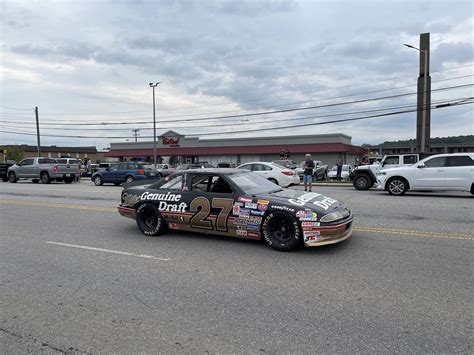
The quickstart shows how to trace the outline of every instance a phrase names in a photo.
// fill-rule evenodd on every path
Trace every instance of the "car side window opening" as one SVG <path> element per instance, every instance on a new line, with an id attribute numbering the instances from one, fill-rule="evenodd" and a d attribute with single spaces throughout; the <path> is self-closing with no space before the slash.
<path id="1" fill-rule="evenodd" d="M 390 156 L 386 158 L 384 162 L 384 165 L 399 164 L 399 157 L 397 156 Z"/>
<path id="2" fill-rule="evenodd" d="M 211 180 L 210 188 L 209 192 L 217 193 L 230 194 L 234 192 L 232 189 L 225 180 L 221 177 L 217 176 L 213 176 Z"/>
<path id="3" fill-rule="evenodd" d="M 251 170 L 254 171 L 262 171 L 263 169 L 261 164 L 254 164 L 251 166 Z"/>
<path id="4" fill-rule="evenodd" d="M 20 164 L 22 166 L 33 165 L 34 161 L 33 159 L 27 159 L 23 160 Z"/>
<path id="5" fill-rule="evenodd" d="M 208 191 L 209 177 L 208 175 L 204 175 L 198 174 L 200 175 L 196 175 L 192 176 L 191 181 L 192 181 L 191 186 L 191 190 L 194 191 L 206 192 Z"/>
<path id="6" fill-rule="evenodd" d="M 424 166 L 427 167 L 445 167 L 446 157 L 437 157 L 428 160 L 424 162 Z"/>
<path id="7" fill-rule="evenodd" d="M 474 160 L 472 159 L 468 156 L 450 156 L 452 157 L 448 157 L 448 166 L 452 167 L 467 166 L 474 166 Z"/>
<path id="8" fill-rule="evenodd" d="M 407 155 L 403 157 L 404 164 L 415 164 L 416 162 L 416 156 L 414 155 Z"/>
<path id="9" fill-rule="evenodd" d="M 111 171 L 115 171 L 119 170 L 119 165 L 114 165 L 116 166 L 112 166 L 108 169 Z"/>
<path id="10" fill-rule="evenodd" d="M 262 164 L 261 166 L 263 171 L 269 171 L 273 170 L 272 167 L 267 166 Z"/>

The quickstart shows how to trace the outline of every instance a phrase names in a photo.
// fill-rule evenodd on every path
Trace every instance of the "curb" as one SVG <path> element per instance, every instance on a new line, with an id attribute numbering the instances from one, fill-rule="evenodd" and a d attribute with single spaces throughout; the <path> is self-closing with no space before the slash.
<path id="1" fill-rule="evenodd" d="M 353 187 L 352 183 L 317 183 L 313 182 L 312 185 L 313 186 L 322 187 L 320 186 L 338 187 Z M 303 182 L 296 186 L 304 186 Z"/>

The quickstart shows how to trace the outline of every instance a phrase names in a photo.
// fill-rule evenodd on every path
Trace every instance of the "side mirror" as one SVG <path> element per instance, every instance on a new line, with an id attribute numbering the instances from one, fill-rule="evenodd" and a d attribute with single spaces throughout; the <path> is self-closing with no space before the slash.
<path id="1" fill-rule="evenodd" d="M 425 164 L 423 163 L 419 163 L 421 164 L 418 164 L 417 168 L 425 168 Z"/>

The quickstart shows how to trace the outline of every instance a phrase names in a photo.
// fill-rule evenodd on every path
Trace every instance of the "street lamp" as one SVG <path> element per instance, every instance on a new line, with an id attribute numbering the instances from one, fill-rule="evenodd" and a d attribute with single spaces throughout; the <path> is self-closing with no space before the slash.
<path id="1" fill-rule="evenodd" d="M 161 83 L 159 82 L 158 82 L 154 84 L 153 83 L 149 83 L 149 86 L 152 87 L 153 91 L 153 124 L 154 140 L 153 159 L 154 165 L 156 168 L 156 122 L 155 103 L 155 87 L 159 85 Z"/>
<path id="2" fill-rule="evenodd" d="M 421 143 L 421 152 L 424 152 L 425 148 L 425 139 L 426 121 L 427 101 L 427 93 L 428 89 L 427 85 L 428 71 L 428 54 L 427 50 L 421 49 L 408 44 L 402 44 L 405 46 L 416 50 L 424 54 L 424 70 L 423 77 L 424 75 L 423 88 L 423 95 L 422 116 L 422 120 Z"/>

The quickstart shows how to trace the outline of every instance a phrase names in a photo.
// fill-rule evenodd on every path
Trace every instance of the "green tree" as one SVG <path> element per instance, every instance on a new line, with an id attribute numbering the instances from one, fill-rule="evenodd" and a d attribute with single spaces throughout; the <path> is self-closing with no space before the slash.
<path id="1" fill-rule="evenodd" d="M 11 146 L 12 147 L 7 147 L 5 150 L 5 154 L 7 158 L 7 160 L 14 160 L 17 162 L 21 161 L 25 157 L 25 153 L 23 149 L 19 147 L 15 147 Z"/>

